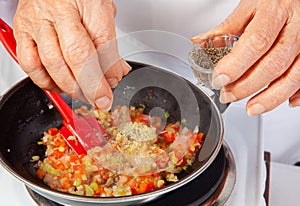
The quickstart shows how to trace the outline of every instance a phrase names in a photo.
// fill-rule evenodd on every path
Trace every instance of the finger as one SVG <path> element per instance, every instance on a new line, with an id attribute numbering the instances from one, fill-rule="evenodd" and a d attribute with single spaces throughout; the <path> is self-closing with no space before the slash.
<path id="1" fill-rule="evenodd" d="M 72 73 L 68 67 L 63 57 L 58 40 L 58 38 L 53 26 L 49 22 L 44 22 L 40 27 L 38 34 L 36 36 L 36 40 L 37 42 L 39 55 L 42 63 L 47 70 L 48 73 L 56 84 L 60 87 L 61 90 L 65 92 L 70 96 L 81 100 L 86 101 L 83 94 Z"/>
<path id="2" fill-rule="evenodd" d="M 117 12 L 117 8 L 115 3 L 114 0 L 113 0 L 112 4 L 113 2 L 113 10 L 114 18 L 116 16 Z"/>
<path id="3" fill-rule="evenodd" d="M 123 75 L 127 74 L 131 68 L 119 55 L 115 29 L 114 14 L 115 9 L 112 1 L 97 1 L 93 8 L 101 8 L 101 12 L 94 12 L 95 15 L 84 16 L 83 19 L 84 19 L 83 24 L 88 32 L 97 50 L 101 68 L 105 76 L 108 80 L 112 80 L 110 85 L 114 87 L 114 83 L 116 83 L 122 79 Z M 101 19 L 101 21 L 98 20 Z"/>
<path id="4" fill-rule="evenodd" d="M 125 74 L 126 76 L 131 69 L 131 68 L 127 63 L 127 62 L 122 59 L 119 55 L 118 50 L 116 38 L 112 40 L 110 40 L 105 43 L 101 44 L 96 44 L 98 49 L 97 50 L 98 55 L 100 62 L 101 67 L 103 72 L 111 87 L 115 87 Z"/>
<path id="5" fill-rule="evenodd" d="M 116 63 L 111 66 L 105 73 L 105 77 L 107 80 L 107 81 L 112 88 L 115 88 L 118 84 L 122 77 L 123 76 L 127 75 L 131 69 L 131 65 L 130 67 L 127 62 L 122 59 L 119 59 Z M 119 68 L 123 68 L 122 67 L 126 69 L 122 69 L 122 73 L 123 72 L 120 76 L 119 71 L 120 71 Z M 118 77 L 121 76 L 121 78 L 119 79 L 115 78 Z"/>
<path id="6" fill-rule="evenodd" d="M 69 67 L 72 71 L 77 82 L 86 98 L 93 105 L 106 110 L 111 107 L 112 99 L 112 93 L 111 89 L 109 85 L 105 79 L 100 66 L 97 53 L 93 43 L 89 35 L 83 26 L 76 10 L 66 10 L 69 12 L 67 14 L 63 15 L 63 19 L 59 14 L 57 17 L 56 29 L 64 58 Z"/>
<path id="7" fill-rule="evenodd" d="M 291 65 L 299 53 L 300 49 L 300 42 L 296 39 L 298 31 L 295 28 L 293 24 L 288 24 L 282 31 L 277 40 L 273 46 L 261 60 L 260 60 L 239 79 L 231 84 L 230 84 L 221 90 L 220 102 L 226 103 L 242 99 L 253 94 L 261 89 L 283 74 Z"/>
<path id="8" fill-rule="evenodd" d="M 238 41 L 229 54 L 219 61 L 215 68 L 213 72 L 212 79 L 213 87 L 217 89 L 222 87 L 236 80 L 241 77 L 244 73 L 248 69 L 261 57 L 266 53 L 275 41 L 279 33 L 286 22 L 288 17 L 287 13 L 281 12 L 276 8 L 280 8 L 280 5 L 274 5 L 279 3 L 276 1 L 272 1 L 268 4 L 264 1 L 261 1 L 261 5 L 258 6 L 260 10 L 257 10 L 253 19 L 248 25 Z M 269 5 L 270 3 L 273 5 Z"/>
<path id="9" fill-rule="evenodd" d="M 23 35 L 16 35 L 17 46 L 16 50 L 19 63 L 24 72 L 27 73 L 34 83 L 40 87 L 47 90 L 51 90 L 57 92 L 62 92 L 59 88 L 51 78 L 43 66 L 40 60 L 35 41 L 33 39 L 30 35 L 26 34 L 21 34 Z"/>
<path id="10" fill-rule="evenodd" d="M 218 26 L 207 32 L 194 37 L 191 39 L 194 44 L 197 43 L 202 40 L 213 36 L 224 34 L 233 34 L 238 35 L 242 34 L 244 30 L 250 21 L 253 16 L 254 12 L 254 2 L 252 1 L 241 1 L 239 4 L 229 16 L 220 24 Z"/>
<path id="11" fill-rule="evenodd" d="M 288 99 L 298 91 L 300 86 L 300 56 L 298 55 L 294 62 L 286 73 L 278 79 L 273 82 L 270 86 L 263 91 L 251 98 L 247 104 L 247 111 L 248 115 L 253 116 L 269 111 L 273 109 Z"/>
<path id="12" fill-rule="evenodd" d="M 289 98 L 289 106 L 291 107 L 295 107 L 300 106 L 300 90 L 298 90 L 293 96 Z"/>

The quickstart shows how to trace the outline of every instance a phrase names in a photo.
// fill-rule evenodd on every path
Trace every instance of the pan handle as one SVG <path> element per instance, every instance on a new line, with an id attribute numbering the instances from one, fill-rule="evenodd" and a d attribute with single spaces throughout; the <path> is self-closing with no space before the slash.
<path id="1" fill-rule="evenodd" d="M 221 113 L 224 113 L 228 107 L 229 107 L 230 103 L 226 103 L 226 104 L 221 103 L 219 99 L 220 97 L 220 90 L 210 89 L 212 90 L 214 94 L 213 93 L 212 98 L 214 102 L 218 108 Z"/>

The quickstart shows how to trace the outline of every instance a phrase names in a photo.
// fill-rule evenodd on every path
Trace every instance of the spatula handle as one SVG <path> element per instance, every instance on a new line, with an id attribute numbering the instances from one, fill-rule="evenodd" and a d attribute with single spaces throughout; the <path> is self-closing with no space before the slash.
<path id="1" fill-rule="evenodd" d="M 71 124 L 70 123 L 74 121 L 72 120 L 78 117 L 77 115 L 70 107 L 60 95 L 52 91 L 46 90 L 43 89 L 44 92 L 48 97 L 54 105 L 61 115 L 64 120 L 65 120 L 67 124 Z"/>
<path id="2" fill-rule="evenodd" d="M 78 117 L 75 113 L 64 100 L 60 95 L 54 92 L 46 90 L 43 90 L 44 92 L 49 98 L 62 116 L 63 118 L 68 124 L 72 122 L 74 118 Z M 16 53 L 16 41 L 14 37 L 12 28 L 7 24 L 0 18 L 0 40 L 13 59 L 18 63 L 18 61 Z"/>
<path id="3" fill-rule="evenodd" d="M 6 24 L 0 17 L 0 40 L 6 49 L 15 61 L 18 63 L 17 57 L 16 54 L 16 42 L 13 33 L 13 31 L 8 24 Z"/>

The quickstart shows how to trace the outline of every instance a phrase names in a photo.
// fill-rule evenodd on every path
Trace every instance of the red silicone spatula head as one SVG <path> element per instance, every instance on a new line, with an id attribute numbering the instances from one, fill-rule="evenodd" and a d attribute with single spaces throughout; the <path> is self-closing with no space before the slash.
<path id="1" fill-rule="evenodd" d="M 50 91 L 44 90 L 45 93 L 49 98 L 60 113 L 65 121 L 66 125 L 61 128 L 60 132 L 61 134 L 69 145 L 74 151 L 78 155 L 87 153 L 87 151 L 97 146 L 103 146 L 107 141 L 108 135 L 105 130 L 95 118 L 91 117 L 81 117 L 76 114 L 69 106 L 60 95 L 54 92 Z M 0 39 L 2 43 L 7 50 L 16 62 L 18 62 L 16 55 L 16 43 L 15 39 L 13 35 L 13 31 L 0 17 Z"/>

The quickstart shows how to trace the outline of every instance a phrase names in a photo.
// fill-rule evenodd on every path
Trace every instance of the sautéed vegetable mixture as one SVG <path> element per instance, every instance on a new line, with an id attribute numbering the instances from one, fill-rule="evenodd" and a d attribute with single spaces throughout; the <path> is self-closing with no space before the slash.
<path id="1" fill-rule="evenodd" d="M 117 106 L 113 112 L 105 112 L 97 110 L 90 110 L 84 106 L 75 111 L 81 115 L 94 115 L 105 128 L 110 136 L 108 141 L 111 146 L 109 150 L 104 150 L 100 147 L 96 147 L 89 151 L 87 155 L 83 155 L 77 156 L 71 149 L 60 134 L 59 129 L 55 128 L 51 128 L 47 131 L 38 143 L 46 146 L 46 156 L 42 161 L 36 158 L 37 176 L 45 182 L 52 189 L 78 195 L 106 197 L 110 197 L 125 196 L 143 193 L 162 188 L 169 182 L 174 182 L 178 181 L 177 174 L 188 168 L 193 162 L 197 152 L 201 146 L 203 134 L 196 131 L 192 131 L 187 128 L 183 128 L 177 123 L 171 123 L 164 126 L 160 117 L 153 117 L 143 114 L 144 107 L 139 108 L 122 106 Z M 127 160 L 125 157 L 144 158 L 148 158 L 151 162 Z M 111 168 L 106 166 L 112 164 Z M 115 166 L 112 162 L 116 162 Z"/>

